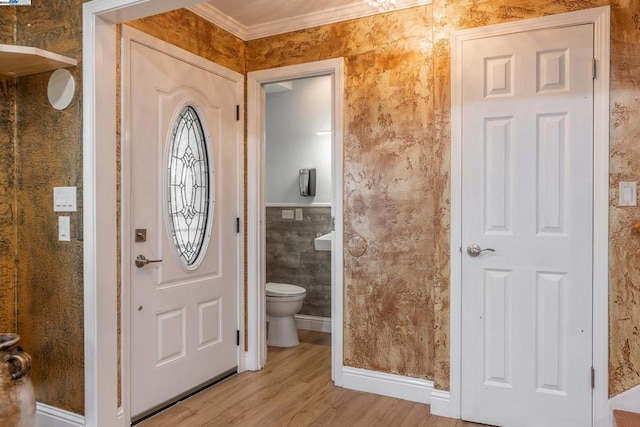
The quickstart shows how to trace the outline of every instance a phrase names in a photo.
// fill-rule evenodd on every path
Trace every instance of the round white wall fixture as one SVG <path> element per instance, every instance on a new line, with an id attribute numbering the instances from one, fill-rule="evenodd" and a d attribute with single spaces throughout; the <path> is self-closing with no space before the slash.
<path id="1" fill-rule="evenodd" d="M 66 69 L 59 69 L 53 72 L 49 80 L 47 92 L 50 104 L 57 110 L 62 110 L 69 106 L 73 98 L 75 90 L 75 81 L 71 73 Z"/>

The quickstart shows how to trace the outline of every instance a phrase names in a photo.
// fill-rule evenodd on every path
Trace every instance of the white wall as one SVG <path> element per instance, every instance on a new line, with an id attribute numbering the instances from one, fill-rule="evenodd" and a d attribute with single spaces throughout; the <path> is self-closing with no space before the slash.
<path id="1" fill-rule="evenodd" d="M 292 81 L 292 89 L 274 93 L 266 93 L 266 158 L 265 203 L 270 204 L 294 204 L 331 203 L 331 135 L 317 135 L 318 131 L 331 130 L 332 100 L 332 76 L 322 76 Z M 301 168 L 316 168 L 316 197 L 303 197 L 299 195 L 298 175 Z"/>

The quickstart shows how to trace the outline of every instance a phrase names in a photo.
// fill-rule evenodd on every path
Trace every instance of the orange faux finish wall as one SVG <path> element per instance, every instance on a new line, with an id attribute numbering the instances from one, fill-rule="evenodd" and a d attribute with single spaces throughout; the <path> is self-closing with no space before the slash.
<path id="1" fill-rule="evenodd" d="M 76 413 L 84 413 L 83 271 L 82 216 L 82 72 L 80 66 L 70 69 L 76 81 L 76 93 L 70 106 L 61 112 L 53 109 L 47 100 L 47 85 L 51 72 L 16 79 L 16 198 L 17 210 L 15 223 L 17 240 L 17 329 L 21 337 L 21 345 L 33 356 L 33 366 L 30 373 L 38 401 Z M 82 0 L 58 0 L 54 1 L 34 0 L 31 6 L 17 8 L 17 34 L 16 44 L 36 47 L 81 60 L 82 30 Z M 57 215 L 53 210 L 53 190 L 54 186 L 77 186 L 78 212 L 69 213 L 71 224 L 71 242 L 58 242 Z"/>
<path id="2" fill-rule="evenodd" d="M 636 47 L 640 42 L 640 3 L 628 0 L 542 0 L 532 3 L 527 0 L 434 0 L 432 5 L 247 42 L 247 71 L 257 70 L 342 56 L 346 61 L 345 126 L 345 255 L 345 322 L 344 343 L 345 365 L 433 379 L 437 389 L 449 388 L 449 354 L 450 100 L 450 35 L 451 31 L 608 5 L 612 7 L 611 68 L 611 97 L 610 284 L 610 379 L 609 392 L 612 397 L 640 383 L 640 268 L 640 235 L 631 228 L 640 218 L 640 208 L 617 208 L 617 182 L 638 180 L 640 123 L 631 119 L 640 113 L 640 56 Z"/>
<path id="3" fill-rule="evenodd" d="M 187 10 L 182 9 L 129 22 L 127 25 L 151 35 L 232 70 L 244 74 L 244 55 L 245 46 L 242 40 Z"/>
<path id="4" fill-rule="evenodd" d="M 0 290 L 0 332 L 16 332 L 16 295 L 15 266 L 16 250 L 15 211 L 16 207 L 15 200 L 15 115 L 16 101 L 15 96 L 16 80 L 10 77 L 0 76 L 0 128 Z M 0 43 L 7 44 L 15 44 L 16 7 L 5 7 L 0 9 Z"/>
<path id="5" fill-rule="evenodd" d="M 434 95 L 431 6 L 423 6 L 387 14 L 339 23 L 247 42 L 247 72 L 337 57 L 345 58 L 344 166 L 345 296 L 344 361 L 346 366 L 369 369 L 420 378 L 433 378 L 437 369 L 434 351 L 443 335 L 436 337 L 435 284 L 443 280 L 432 264 L 436 252 L 434 228 L 436 218 L 442 215 L 437 204 L 441 178 L 432 166 L 440 164 L 434 141 L 435 118 L 433 112 Z"/>

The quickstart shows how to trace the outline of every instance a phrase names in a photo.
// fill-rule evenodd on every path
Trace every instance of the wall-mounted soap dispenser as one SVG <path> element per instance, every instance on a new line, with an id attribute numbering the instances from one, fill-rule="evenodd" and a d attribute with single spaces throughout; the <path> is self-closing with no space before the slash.
<path id="1" fill-rule="evenodd" d="M 301 196 L 315 196 L 316 190 L 316 168 L 309 168 L 307 169 L 300 169 L 299 174 L 299 187 Z"/>

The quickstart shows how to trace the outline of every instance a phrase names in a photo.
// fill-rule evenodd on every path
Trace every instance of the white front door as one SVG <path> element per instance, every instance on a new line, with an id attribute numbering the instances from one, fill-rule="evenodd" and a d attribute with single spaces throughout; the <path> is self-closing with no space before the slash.
<path id="1" fill-rule="evenodd" d="M 136 418 L 236 369 L 238 358 L 237 338 L 239 277 L 238 272 L 239 235 L 236 226 L 240 203 L 238 181 L 242 129 L 239 124 L 236 108 L 242 98 L 242 76 L 149 37 L 127 29 L 125 41 L 125 67 L 123 76 L 128 102 L 123 105 L 125 113 L 125 188 L 123 213 L 128 223 L 124 225 L 130 259 L 122 261 L 130 273 L 130 300 L 131 416 Z"/>
<path id="2" fill-rule="evenodd" d="M 464 41 L 462 53 L 462 207 L 462 419 L 500 426 L 582 427 L 591 425 L 592 307 L 593 69 L 593 25 L 549 29 Z"/>

